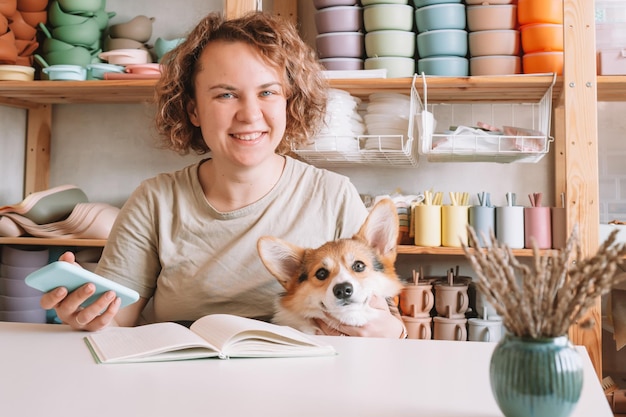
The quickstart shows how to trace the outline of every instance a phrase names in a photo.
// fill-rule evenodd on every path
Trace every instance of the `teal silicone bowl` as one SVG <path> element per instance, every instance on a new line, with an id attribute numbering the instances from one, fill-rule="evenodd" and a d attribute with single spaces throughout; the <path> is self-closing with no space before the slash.
<path id="1" fill-rule="evenodd" d="M 437 4 L 452 3 L 461 3 L 461 0 L 413 0 L 413 2 L 416 8 L 418 8 Z"/>
<path id="2" fill-rule="evenodd" d="M 80 66 L 76 65 L 51 65 L 51 66 L 43 68 L 42 71 L 47 76 L 50 81 L 82 81 L 86 80 L 87 75 L 87 71 L 85 67 Z"/>
<path id="3" fill-rule="evenodd" d="M 440 76 L 469 76 L 469 60 L 463 57 L 449 56 L 436 56 L 434 57 L 422 58 L 418 60 L 418 73 L 420 74 Z"/>
<path id="4" fill-rule="evenodd" d="M 108 72 L 125 73 L 125 67 L 120 65 L 111 64 L 105 63 L 93 63 L 88 65 L 87 66 L 87 79 L 93 80 L 95 79 L 100 80 L 104 80 L 104 74 Z"/>
<path id="5" fill-rule="evenodd" d="M 468 34 L 465 30 L 457 29 L 443 29 L 441 30 L 435 30 L 419 33 L 417 36 L 417 43 L 418 53 L 421 58 L 426 58 L 432 56 L 454 56 L 465 57 L 468 52 Z"/>
<path id="6" fill-rule="evenodd" d="M 415 10 L 415 21 L 418 32 L 424 32 L 432 30 L 449 29 L 465 29 L 466 25 L 466 13 L 464 4 L 448 3 L 443 4 L 437 4 L 419 8 Z"/>

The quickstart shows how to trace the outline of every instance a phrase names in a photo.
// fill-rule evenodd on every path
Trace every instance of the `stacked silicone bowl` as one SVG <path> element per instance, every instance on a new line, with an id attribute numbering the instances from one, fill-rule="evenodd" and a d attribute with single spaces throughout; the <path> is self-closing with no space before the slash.
<path id="1" fill-rule="evenodd" d="M 39 302 L 42 293 L 26 285 L 25 280 L 26 276 L 47 264 L 49 256 L 48 249 L 41 247 L 16 247 L 5 245 L 0 249 L 0 321 L 46 323 L 46 311 L 40 307 Z"/>
<path id="2" fill-rule="evenodd" d="M 363 70 L 364 36 L 362 32 L 363 24 L 362 15 L 363 11 L 357 0 L 313 0 L 316 10 L 314 18 L 317 31 L 316 46 L 318 57 L 327 70 Z"/>
<path id="3" fill-rule="evenodd" d="M 419 56 L 418 63 L 418 73 L 423 73 L 427 75 L 450 76 L 465 76 L 469 74 L 467 55 L 468 45 L 466 22 L 465 5 L 459 0 L 414 0 L 417 35 L 417 47 Z"/>
<path id="4" fill-rule="evenodd" d="M 0 2 L 0 64 L 13 65 L 29 67 L 33 64 L 33 54 L 39 45 L 37 39 L 37 27 L 39 23 L 45 23 L 47 19 L 46 8 L 48 4 L 48 0 L 16 0 Z"/>
<path id="5" fill-rule="evenodd" d="M 134 64 L 141 64 L 152 63 L 153 59 L 146 44 L 152 37 L 154 18 L 143 15 L 136 15 L 132 19 L 122 22 L 110 25 L 105 36 L 103 44 L 104 53 L 100 55 L 110 63 L 121 65 Z"/>
<path id="6" fill-rule="evenodd" d="M 518 19 L 521 35 L 523 73 L 554 73 L 561 75 L 563 71 L 563 0 L 518 0 Z"/>
<path id="7" fill-rule="evenodd" d="M 322 128 L 314 138 L 313 142 L 303 148 L 309 150 L 324 151 L 357 152 L 359 148 L 357 137 L 365 133 L 365 127 L 362 116 L 358 112 L 361 101 L 359 98 L 353 96 L 347 91 L 336 89 L 330 89 L 325 120 Z"/>
<path id="8" fill-rule="evenodd" d="M 504 75 L 521 73 L 520 42 L 520 36 L 517 27 L 517 7 L 514 0 L 465 0 L 468 6 L 466 7 L 469 35 L 470 71 L 470 75 Z"/>
<path id="9" fill-rule="evenodd" d="M 361 0 L 364 7 L 363 16 L 365 33 L 365 50 L 367 58 L 364 65 L 365 69 L 385 69 L 389 78 L 412 77 L 415 72 L 415 38 L 413 14 L 413 6 L 408 4 L 408 0 Z"/>
<path id="10" fill-rule="evenodd" d="M 41 55 L 35 53 L 34 58 L 42 67 L 42 78 L 52 80 L 69 80 L 78 81 L 87 79 L 87 69 L 90 64 L 102 62 L 98 56 L 102 49 L 102 33 L 108 24 L 111 13 L 105 12 L 105 0 L 51 0 L 48 9 L 48 26 L 40 23 L 39 27 L 45 35 L 41 49 Z"/>

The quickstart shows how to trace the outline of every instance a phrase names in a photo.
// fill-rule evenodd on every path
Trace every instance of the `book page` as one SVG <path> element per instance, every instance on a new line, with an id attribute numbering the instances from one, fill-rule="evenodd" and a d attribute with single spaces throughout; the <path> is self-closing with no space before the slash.
<path id="1" fill-rule="evenodd" d="M 319 343 L 315 338 L 288 326 L 281 326 L 257 320 L 232 315 L 220 314 L 214 314 L 203 317 L 192 324 L 191 329 L 202 336 L 216 346 L 220 346 L 223 353 L 230 356 L 255 356 L 259 357 L 276 356 L 303 356 L 326 355 L 334 354 L 335 350 L 332 346 Z"/>
<path id="2" fill-rule="evenodd" d="M 175 323 L 165 322 L 129 328 L 125 327 L 111 327 L 100 332 L 91 334 L 85 338 L 93 352 L 101 362 L 130 362 L 187 359 L 205 357 L 218 356 L 218 350 L 208 342 L 185 327 Z M 167 352 L 171 353 L 162 355 Z"/>

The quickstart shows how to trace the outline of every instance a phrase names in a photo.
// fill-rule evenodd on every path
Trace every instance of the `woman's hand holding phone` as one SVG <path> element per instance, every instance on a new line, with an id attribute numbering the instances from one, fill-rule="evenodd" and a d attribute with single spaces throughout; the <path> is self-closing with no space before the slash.
<path id="1" fill-rule="evenodd" d="M 58 286 L 44 294 L 39 302 L 43 309 L 55 309 L 57 315 L 61 321 L 75 329 L 93 331 L 99 330 L 114 322 L 114 318 L 121 306 L 121 298 L 117 296 L 115 291 L 111 290 L 106 291 L 90 304 L 86 304 L 88 299 L 96 294 L 97 288 L 93 282 L 87 282 L 70 292 L 67 287 Z M 60 256 L 59 261 L 70 263 L 80 268 L 76 262 L 74 254 L 69 251 Z"/>

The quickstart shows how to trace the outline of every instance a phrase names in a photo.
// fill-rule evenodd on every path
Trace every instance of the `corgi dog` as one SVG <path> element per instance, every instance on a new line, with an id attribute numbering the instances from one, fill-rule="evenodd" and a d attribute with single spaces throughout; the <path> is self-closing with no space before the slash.
<path id="1" fill-rule="evenodd" d="M 403 286 L 395 271 L 396 249 L 398 234 L 398 217 L 395 204 L 389 199 L 382 199 L 372 208 L 360 230 L 351 238 L 340 239 L 328 242 L 316 249 L 300 247 L 275 237 L 264 236 L 259 239 L 257 249 L 263 264 L 285 289 L 277 301 L 273 323 L 290 326 L 309 334 L 314 334 L 318 328 L 313 319 L 325 319 L 329 315 L 344 325 L 363 326 L 377 313 L 369 304 L 372 295 L 376 294 L 386 298 L 392 312 L 398 310 L 391 299 L 399 294 Z"/>

